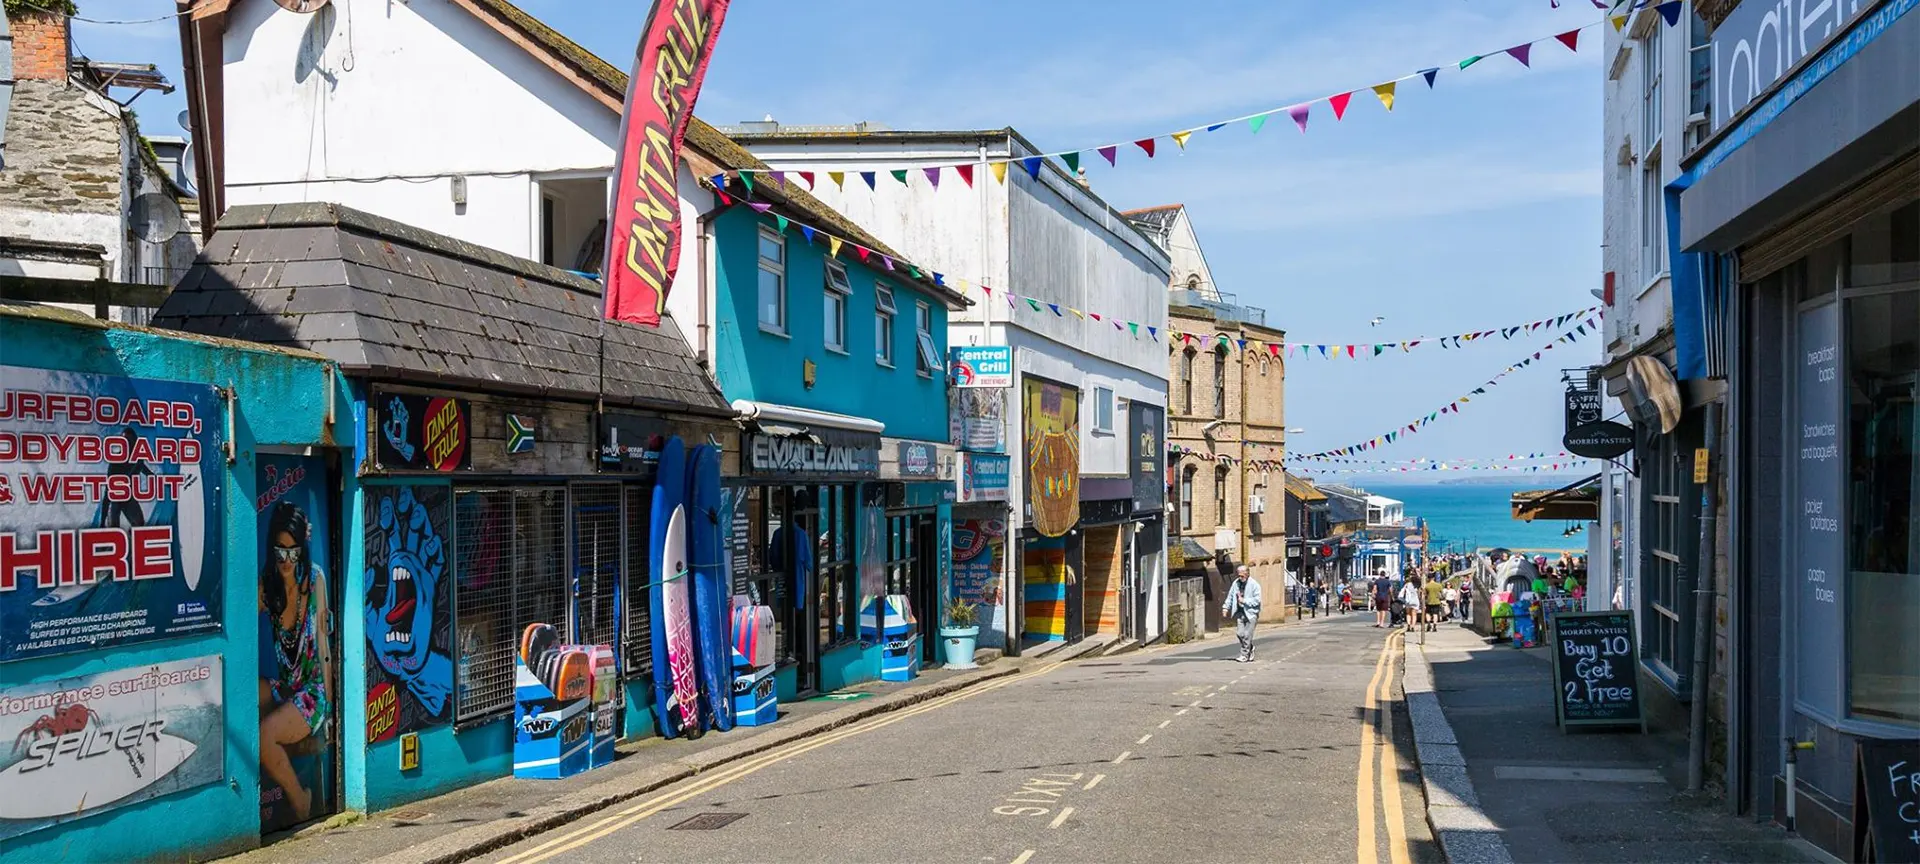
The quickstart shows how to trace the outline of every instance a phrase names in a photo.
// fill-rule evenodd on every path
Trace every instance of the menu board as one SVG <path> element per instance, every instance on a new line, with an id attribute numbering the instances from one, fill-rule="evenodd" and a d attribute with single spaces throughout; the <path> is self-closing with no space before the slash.
<path id="1" fill-rule="evenodd" d="M 1795 498 L 1792 502 L 1794 603 L 1796 700 L 1802 710 L 1829 720 L 1837 718 L 1841 697 L 1843 637 L 1841 576 L 1844 566 L 1841 437 L 1842 388 L 1840 383 L 1839 336 L 1839 304 L 1830 303 L 1800 312 L 1797 340 L 1794 428 L 1796 433 Z"/>
<path id="2" fill-rule="evenodd" d="M 1920 860 L 1920 741 L 1861 739 L 1857 745 L 1854 813 L 1854 861 L 1906 862 Z"/>
<path id="3" fill-rule="evenodd" d="M 1637 662 L 1632 611 L 1621 610 L 1592 612 L 1565 612 L 1553 614 L 1551 646 L 1554 668 L 1555 700 L 1558 721 L 1563 728 L 1581 725 L 1645 725 L 1638 694 Z"/>

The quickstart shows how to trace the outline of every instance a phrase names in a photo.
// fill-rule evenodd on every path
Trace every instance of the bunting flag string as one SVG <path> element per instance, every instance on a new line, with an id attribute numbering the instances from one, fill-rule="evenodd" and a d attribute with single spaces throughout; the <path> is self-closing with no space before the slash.
<path id="1" fill-rule="evenodd" d="M 1442 461 L 1423 466 L 1369 467 L 1331 467 L 1316 465 L 1311 469 L 1314 474 L 1394 474 L 1428 471 L 1503 471 L 1527 473 L 1554 472 L 1590 463 L 1595 460 L 1575 458 L 1568 461 L 1534 465 L 1464 465 Z"/>
<path id="2" fill-rule="evenodd" d="M 1597 325 L 1597 318 L 1604 314 L 1604 306 L 1593 306 L 1563 314 L 1514 325 L 1437 337 L 1429 336 L 1353 344 L 1314 343 L 1293 339 L 1270 342 L 1241 338 L 1226 333 L 1185 331 L 1169 328 L 1170 345 L 1203 346 L 1210 350 L 1217 343 L 1226 344 L 1229 349 L 1252 350 L 1262 354 L 1311 357 L 1315 351 L 1323 358 L 1359 358 L 1380 355 L 1391 349 L 1406 353 L 1422 345 L 1436 344 L 1443 348 L 1460 348 L 1465 344 L 1498 336 L 1505 341 L 1544 329 L 1553 330 L 1572 325 L 1580 330 Z"/>
<path id="3" fill-rule="evenodd" d="M 1544 451 L 1519 454 L 1510 454 L 1499 457 L 1485 457 L 1442 459 L 1431 457 L 1398 460 L 1382 459 L 1360 459 L 1325 457 L 1317 457 L 1315 461 L 1342 464 L 1373 465 L 1422 465 L 1438 462 L 1467 464 L 1498 463 L 1547 459 L 1580 458 L 1565 450 L 1550 452 Z M 1287 457 L 1291 459 L 1307 457 Z"/>
<path id="4" fill-rule="evenodd" d="M 1008 164 L 1017 164 L 1034 178 L 1046 159 L 1061 161 L 1070 175 L 1078 173 L 1085 154 L 1096 153 L 1116 169 L 1120 152 L 1129 144 L 1149 160 L 1155 158 L 1159 141 L 1172 141 L 1177 151 L 1186 152 L 1196 133 L 1211 133 L 1232 124 L 1245 123 L 1252 134 L 1259 134 L 1268 118 L 1285 113 L 1305 134 L 1313 106 L 1324 103 L 1331 111 L 1336 123 L 1344 119 L 1354 94 L 1372 93 L 1389 114 L 1395 108 L 1397 83 L 1421 78 L 1431 91 L 1440 72 L 1462 72 L 1489 57 L 1504 55 L 1530 70 L 1534 44 L 1555 43 L 1576 54 L 1580 49 L 1580 31 L 1607 23 L 1620 31 L 1633 10 L 1649 6 L 1652 0 L 1636 0 L 1628 10 L 1572 28 L 1468 57 L 1453 64 L 1424 68 L 1392 79 L 1312 99 L 1133 140 L 1001 159 L 969 160 L 921 167 L 925 178 L 937 189 L 941 172 L 952 172 L 970 186 L 974 167 L 986 165 L 997 182 L 1005 183 Z M 1684 0 L 1668 0 L 1653 6 L 1669 28 L 1678 24 Z M 740 170 L 742 178 L 759 173 L 784 181 L 787 173 L 801 174 L 811 188 L 810 175 L 790 169 L 765 168 Z M 875 186 L 880 169 L 858 172 L 870 189 Z M 910 171 L 888 170 L 888 174 L 903 185 L 909 181 Z M 829 172 L 829 176 L 839 185 L 845 172 Z"/>
<path id="5" fill-rule="evenodd" d="M 1544 353 L 1559 345 L 1572 343 L 1585 334 L 1584 330 L 1567 331 L 1530 355 L 1511 365 L 1476 388 L 1448 402 L 1438 409 L 1381 435 L 1344 447 L 1307 454 L 1288 455 L 1289 460 L 1318 460 L 1330 457 L 1348 457 L 1393 443 L 1420 431 L 1426 426 L 1449 414 L 1456 415 L 1477 396 L 1481 396 L 1508 376 L 1542 359 Z"/>

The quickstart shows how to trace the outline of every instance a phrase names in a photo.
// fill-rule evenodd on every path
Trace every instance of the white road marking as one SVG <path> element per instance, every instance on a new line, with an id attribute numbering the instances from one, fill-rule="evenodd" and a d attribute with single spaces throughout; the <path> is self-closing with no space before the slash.
<path id="1" fill-rule="evenodd" d="M 1090 790 L 1100 783 L 1107 775 L 1103 774 L 1097 774 L 1083 787 L 1083 791 Z"/>
<path id="2" fill-rule="evenodd" d="M 1067 820 L 1074 811 L 1074 807 L 1065 807 L 1059 814 L 1049 825 L 1049 829 L 1057 829 Z"/>
<path id="3" fill-rule="evenodd" d="M 1189 707 L 1196 707 L 1201 704 L 1201 700 L 1196 700 L 1191 703 Z"/>
<path id="4" fill-rule="evenodd" d="M 1164 729 L 1168 727 L 1171 723 L 1171 719 L 1161 721 L 1157 728 Z"/>
<path id="5" fill-rule="evenodd" d="M 1029 860 L 1035 854 L 1035 850 L 1028 849 L 1024 851 L 1018 856 L 1009 863 L 1011 864 L 1026 864 Z"/>
<path id="6" fill-rule="evenodd" d="M 1111 762 L 1116 763 L 1116 764 L 1122 762 L 1132 755 L 1132 751 L 1124 751 Z"/>
<path id="7" fill-rule="evenodd" d="M 1136 745 L 1142 745 L 1148 742 L 1153 736 L 1150 732 L 1142 736 L 1136 743 Z"/>
<path id="8" fill-rule="evenodd" d="M 1186 715 L 1191 708 L 1183 708 L 1176 712 L 1176 716 Z"/>

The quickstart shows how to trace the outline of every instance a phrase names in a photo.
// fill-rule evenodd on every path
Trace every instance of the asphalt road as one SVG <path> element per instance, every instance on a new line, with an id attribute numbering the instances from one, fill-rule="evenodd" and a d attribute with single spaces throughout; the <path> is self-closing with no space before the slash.
<path id="1" fill-rule="evenodd" d="M 1119 862 L 1427 862 L 1441 860 L 1428 832 L 1398 681 L 1399 653 L 1367 614 L 1263 629 L 1254 664 L 1235 663 L 1232 638 L 1045 666 L 779 748 L 524 841 L 484 860 L 525 864 L 551 860 L 601 862 Z M 1370 709 L 1370 684 L 1384 695 L 1385 712 Z M 725 825 L 703 831 L 687 824 L 696 818 Z"/>

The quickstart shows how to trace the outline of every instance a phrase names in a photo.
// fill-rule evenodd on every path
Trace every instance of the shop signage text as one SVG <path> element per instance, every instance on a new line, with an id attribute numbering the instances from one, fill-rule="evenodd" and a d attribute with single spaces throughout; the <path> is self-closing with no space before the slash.
<path id="1" fill-rule="evenodd" d="M 1012 348 L 1008 346 L 956 346 L 950 348 L 949 371 L 953 386 L 959 388 L 1010 388 L 1013 384 L 1013 371 Z"/>
<path id="2" fill-rule="evenodd" d="M 21 756 L 0 774 L 0 840 L 221 780 L 225 775 L 221 656 L 206 656 L 31 684 L 10 684 L 0 687 L 0 737 Z"/>
<path id="3" fill-rule="evenodd" d="M 1846 629 L 1844 604 L 1839 603 L 1846 563 L 1845 537 L 1841 525 L 1847 480 L 1839 450 L 1846 394 L 1839 380 L 1840 315 L 1838 303 L 1830 303 L 1800 311 L 1796 353 L 1792 355 L 1797 379 L 1791 429 L 1796 432 L 1795 488 L 1801 501 L 1789 509 L 1794 518 L 1792 583 L 1795 587 L 1791 609 L 1799 642 L 1795 657 L 1795 695 L 1802 711 L 1833 720 L 1842 712 Z"/>
<path id="4" fill-rule="evenodd" d="M 469 444 L 471 412 L 466 399 L 375 391 L 374 406 L 379 415 L 377 438 L 377 464 L 385 470 L 452 471 L 470 468 Z"/>
<path id="5" fill-rule="evenodd" d="M 1602 421 L 1603 402 L 1600 390 L 1596 387 L 1570 386 L 1565 390 L 1565 423 L 1562 432 L 1569 432 L 1585 425 Z"/>
<path id="6" fill-rule="evenodd" d="M 963 502 L 1005 501 L 1009 499 L 1011 456 L 1001 454 L 961 453 L 964 464 L 961 474 L 958 501 Z"/>
<path id="7" fill-rule="evenodd" d="M 878 478 L 879 440 L 877 435 L 853 432 L 820 430 L 812 436 L 783 437 L 748 433 L 746 449 L 748 472 L 757 475 L 792 475 Z"/>
<path id="8" fill-rule="evenodd" d="M 1632 428 L 1619 423 L 1607 421 L 1600 421 L 1579 426 L 1567 432 L 1563 439 L 1563 445 L 1570 452 L 1583 457 L 1602 459 L 1611 459 L 1631 451 L 1634 446 L 1634 436 Z"/>
<path id="9" fill-rule="evenodd" d="M 1596 612 L 1565 612 L 1553 614 L 1551 644 L 1558 718 L 1562 726 L 1640 724 L 1642 720 L 1638 692 L 1638 666 L 1634 641 L 1633 613 L 1629 611 L 1604 611 Z"/>
<path id="10" fill-rule="evenodd" d="M 221 397 L 212 386 L 0 365 L 0 476 L 0 661 L 86 651 L 221 629 L 223 588 L 220 519 L 224 457 L 221 444 Z"/>
<path id="11" fill-rule="evenodd" d="M 654 416 L 602 412 L 598 418 L 598 457 L 602 470 L 619 472 L 650 473 L 656 469 L 660 449 L 669 433 L 666 421 Z"/>
<path id="12" fill-rule="evenodd" d="M 1131 446 L 1129 473 L 1132 489 L 1132 503 L 1135 511 L 1152 511 L 1162 509 L 1166 489 L 1162 471 L 1165 449 L 1163 441 L 1164 409 L 1160 406 L 1135 402 L 1129 404 L 1129 431 Z"/>
<path id="13" fill-rule="evenodd" d="M 937 478 L 939 474 L 938 453 L 934 446 L 923 442 L 903 441 L 897 444 L 897 461 L 899 477 L 908 478 Z"/>
<path id="14" fill-rule="evenodd" d="M 1778 0 L 1774 2 L 1749 1 L 1736 6 L 1712 33 L 1712 128 L 1716 131 L 1726 126 L 1731 119 L 1807 57 L 1819 52 L 1864 12 L 1876 5 L 1870 0 Z"/>

